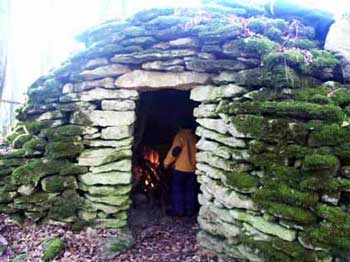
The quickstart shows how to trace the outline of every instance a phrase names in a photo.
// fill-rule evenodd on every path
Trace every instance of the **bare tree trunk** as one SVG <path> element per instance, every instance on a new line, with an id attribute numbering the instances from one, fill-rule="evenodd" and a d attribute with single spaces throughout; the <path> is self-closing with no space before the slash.
<path id="1" fill-rule="evenodd" d="M 1 31 L 0 38 L 0 98 L 1 100 L 4 88 L 6 74 L 7 60 L 8 35 L 9 19 L 10 0 L 3 0 L 1 1 L 0 2 L 0 33 Z"/>

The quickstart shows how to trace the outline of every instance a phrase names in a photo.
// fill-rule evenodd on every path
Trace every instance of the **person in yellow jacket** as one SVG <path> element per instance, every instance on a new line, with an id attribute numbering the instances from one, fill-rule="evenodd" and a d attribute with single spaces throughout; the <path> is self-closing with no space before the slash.
<path id="1" fill-rule="evenodd" d="M 164 167 L 168 168 L 173 165 L 174 170 L 172 180 L 172 208 L 169 212 L 169 215 L 176 216 L 192 216 L 196 213 L 197 205 L 197 182 L 195 173 L 196 165 L 196 161 L 195 157 L 196 153 L 196 144 L 197 140 L 191 128 L 191 124 L 185 123 L 183 127 L 176 135 L 164 161 Z"/>

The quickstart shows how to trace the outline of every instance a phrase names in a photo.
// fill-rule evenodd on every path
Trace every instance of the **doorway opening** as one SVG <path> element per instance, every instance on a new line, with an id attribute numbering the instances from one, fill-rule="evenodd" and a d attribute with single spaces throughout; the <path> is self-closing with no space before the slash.
<path id="1" fill-rule="evenodd" d="M 172 168 L 168 169 L 164 168 L 163 162 L 167 154 L 171 147 L 174 137 L 181 128 L 184 119 L 189 122 L 194 131 L 196 127 L 195 119 L 192 112 L 198 104 L 190 99 L 190 91 L 168 90 L 160 90 L 158 91 L 150 91 L 141 93 L 136 110 L 137 119 L 134 130 L 133 161 L 133 179 L 132 200 L 133 204 L 130 210 L 129 218 L 131 225 L 138 225 L 150 222 L 155 222 L 166 217 L 166 212 L 171 206 L 171 184 Z"/>

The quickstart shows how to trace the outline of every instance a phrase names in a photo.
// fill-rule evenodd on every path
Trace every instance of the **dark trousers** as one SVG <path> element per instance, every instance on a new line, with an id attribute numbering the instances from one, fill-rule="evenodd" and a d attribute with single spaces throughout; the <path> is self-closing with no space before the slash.
<path id="1" fill-rule="evenodd" d="M 195 214 L 197 210 L 198 204 L 197 200 L 198 190 L 198 184 L 194 173 L 185 172 L 174 170 L 173 174 L 172 183 L 172 203 L 173 211 L 178 215 L 184 215 L 191 216 Z"/>

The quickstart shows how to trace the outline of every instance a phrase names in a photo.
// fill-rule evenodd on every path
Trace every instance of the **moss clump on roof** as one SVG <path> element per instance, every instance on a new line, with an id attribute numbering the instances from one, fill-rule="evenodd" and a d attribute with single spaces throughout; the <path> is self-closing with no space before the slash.
<path id="1" fill-rule="evenodd" d="M 248 37 L 250 38 L 245 38 L 240 41 L 240 45 L 239 46 L 242 51 L 249 54 L 253 54 L 254 56 L 261 57 L 266 54 L 271 52 L 274 49 L 278 47 L 278 44 L 272 41 L 265 37 Z"/>
<path id="2" fill-rule="evenodd" d="M 292 41 L 288 41 L 284 44 L 288 47 L 293 47 L 303 49 L 308 49 L 308 50 L 317 48 L 319 46 L 319 42 L 313 40 L 307 39 L 299 39 Z"/>
<path id="3" fill-rule="evenodd" d="M 319 170 L 326 169 L 332 171 L 339 165 L 339 161 L 337 157 L 333 155 L 326 155 L 313 154 L 305 156 L 303 163 L 303 169 L 306 171 Z"/>
<path id="4" fill-rule="evenodd" d="M 236 189 L 240 192 L 247 193 L 253 192 L 258 187 L 259 183 L 257 178 L 246 173 L 241 173 L 227 172 L 225 173 L 226 175 L 225 182 L 228 186 Z"/>
<path id="5" fill-rule="evenodd" d="M 292 66 L 297 66 L 300 64 L 304 63 L 304 55 L 301 51 L 297 50 L 287 50 L 283 51 L 273 52 L 267 54 L 264 58 L 263 61 L 264 61 L 264 65 L 270 68 L 271 67 L 276 64 L 286 64 Z"/>

